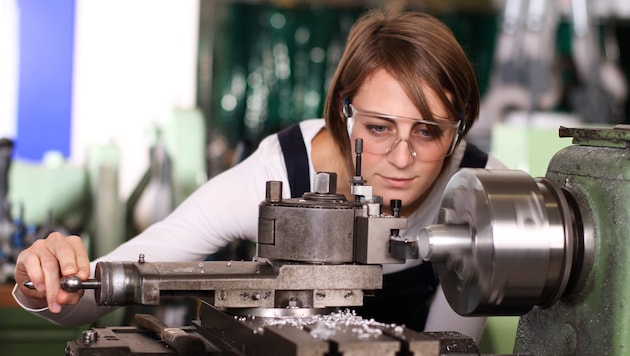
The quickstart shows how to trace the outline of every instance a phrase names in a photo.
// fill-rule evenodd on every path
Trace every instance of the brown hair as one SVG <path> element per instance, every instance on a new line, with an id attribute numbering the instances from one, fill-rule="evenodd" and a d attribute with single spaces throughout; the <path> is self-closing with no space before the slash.
<path id="1" fill-rule="evenodd" d="M 384 69 L 397 78 L 423 117 L 431 120 L 433 116 L 430 112 L 426 97 L 422 90 L 422 84 L 428 86 L 438 97 L 454 121 L 464 120 L 466 125 L 461 139 L 470 128 L 478 115 L 480 98 L 475 73 L 463 50 L 448 27 L 437 19 L 425 13 L 406 12 L 393 14 L 378 10 L 372 10 L 361 17 L 355 24 L 350 32 L 345 49 L 333 78 L 326 100 L 324 115 L 328 129 L 345 157 L 349 172 L 353 170 L 351 147 L 346 125 L 346 119 L 342 114 L 343 100 L 347 98 L 351 100 L 365 80 L 377 69 Z"/>

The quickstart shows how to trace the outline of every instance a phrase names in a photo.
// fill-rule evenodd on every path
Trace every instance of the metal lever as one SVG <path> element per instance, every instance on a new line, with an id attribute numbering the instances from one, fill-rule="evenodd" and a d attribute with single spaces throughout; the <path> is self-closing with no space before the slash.
<path id="1" fill-rule="evenodd" d="M 67 292 L 76 292 L 82 289 L 97 289 L 101 287 L 101 282 L 95 279 L 89 279 L 85 281 L 81 281 L 78 276 L 69 276 L 67 277 L 63 277 L 60 282 L 61 289 Z M 28 280 L 29 281 L 24 282 L 24 286 L 30 289 L 36 289 L 32 281 Z"/>
<path id="2" fill-rule="evenodd" d="M 169 327 L 158 318 L 150 314 L 135 314 L 134 318 L 140 326 L 153 331 L 159 334 L 161 340 L 174 349 L 179 355 L 196 356 L 205 355 L 205 345 L 203 340 L 199 337 L 193 334 L 190 334 L 180 328 L 173 327 Z"/>

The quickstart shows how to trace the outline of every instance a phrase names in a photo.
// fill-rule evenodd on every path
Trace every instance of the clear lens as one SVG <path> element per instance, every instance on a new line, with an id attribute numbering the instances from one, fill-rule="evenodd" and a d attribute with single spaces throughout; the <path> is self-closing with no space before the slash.
<path id="1" fill-rule="evenodd" d="M 363 139 L 363 151 L 369 153 L 386 155 L 395 149 L 397 145 L 407 144 L 411 155 L 420 161 L 433 161 L 442 159 L 451 154 L 458 135 L 458 125 L 453 123 L 441 123 L 359 110 L 350 104 L 353 124 L 352 131 L 354 137 Z M 411 124 L 411 129 L 406 132 L 400 132 L 399 126 L 403 120 Z"/>

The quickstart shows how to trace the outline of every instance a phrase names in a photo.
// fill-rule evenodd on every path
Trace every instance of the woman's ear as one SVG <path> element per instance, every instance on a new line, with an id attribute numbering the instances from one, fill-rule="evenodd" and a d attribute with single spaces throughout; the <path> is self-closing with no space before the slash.
<path id="1" fill-rule="evenodd" d="M 352 114 L 351 115 L 350 103 L 350 99 L 348 98 L 344 98 L 342 102 L 342 111 L 343 115 L 347 118 L 350 118 Z"/>
<path id="2" fill-rule="evenodd" d="M 350 102 L 349 98 L 344 98 L 342 104 L 342 112 L 346 119 L 346 123 L 348 135 L 348 137 L 352 137 L 352 132 L 354 124 L 354 119 L 352 115 L 352 110 L 350 106 Z"/>

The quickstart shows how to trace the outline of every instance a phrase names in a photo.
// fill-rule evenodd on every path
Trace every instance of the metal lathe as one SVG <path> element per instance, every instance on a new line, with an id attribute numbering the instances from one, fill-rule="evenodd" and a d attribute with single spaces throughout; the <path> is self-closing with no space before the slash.
<path id="1" fill-rule="evenodd" d="M 462 169 L 451 179 L 444 193 L 437 224 L 425 227 L 418 236 L 400 236 L 408 221 L 399 215 L 400 202 L 392 201 L 392 212 L 382 213 L 382 201 L 361 178 L 359 168 L 352 182 L 353 201 L 335 192 L 336 176 L 331 173 L 318 173 L 317 189 L 300 198 L 282 199 L 282 183 L 267 181 L 266 198 L 260 205 L 257 256 L 253 261 L 219 261 L 187 263 L 145 262 L 141 255 L 137 262 L 99 262 L 94 280 L 85 282 L 69 279 L 63 281 L 65 289 L 94 288 L 98 305 L 159 305 L 162 297 L 177 295 L 193 295 L 200 299 L 199 317 L 189 326 L 173 328 L 154 322 L 147 328 L 129 327 L 93 328 L 85 331 L 81 339 L 67 342 L 66 355 L 169 355 L 174 354 L 241 355 L 480 355 L 474 339 L 451 331 L 419 333 L 400 326 L 362 319 L 351 312 L 352 307 L 362 305 L 365 294 L 382 287 L 382 265 L 417 257 L 433 263 L 449 303 L 460 315 L 521 315 L 513 353 L 521 355 L 630 355 L 630 255 L 628 245 L 630 217 L 630 127 L 620 126 L 608 129 L 559 128 L 560 137 L 573 137 L 573 145 L 558 152 L 551 161 L 545 177 L 534 178 L 519 170 Z"/>

